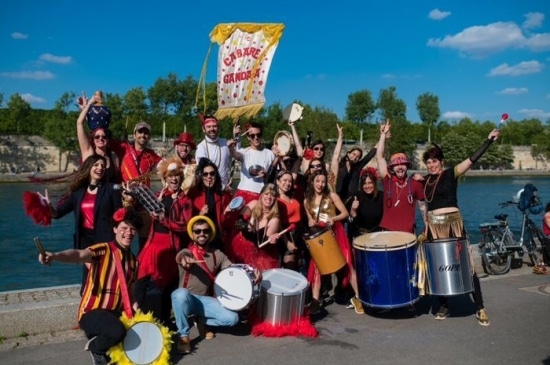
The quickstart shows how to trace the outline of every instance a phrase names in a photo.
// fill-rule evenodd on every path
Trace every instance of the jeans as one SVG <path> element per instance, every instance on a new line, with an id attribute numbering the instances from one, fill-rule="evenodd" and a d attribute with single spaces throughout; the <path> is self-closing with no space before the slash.
<path id="1" fill-rule="evenodd" d="M 190 329 L 188 317 L 192 315 L 200 316 L 205 318 L 206 325 L 211 326 L 233 326 L 237 324 L 239 319 L 237 313 L 224 308 L 218 300 L 214 297 L 191 294 L 187 289 L 180 288 L 171 293 L 172 305 L 179 337 L 189 336 Z"/>

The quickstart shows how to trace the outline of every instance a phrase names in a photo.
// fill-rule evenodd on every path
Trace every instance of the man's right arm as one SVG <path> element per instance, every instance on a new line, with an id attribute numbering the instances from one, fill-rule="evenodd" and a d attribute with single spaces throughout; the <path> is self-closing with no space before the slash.
<path id="1" fill-rule="evenodd" d="M 387 163 L 384 157 L 386 137 L 386 135 L 389 130 L 389 126 L 387 130 L 383 126 L 380 129 L 380 137 L 377 146 L 376 155 L 378 170 L 379 175 L 381 179 L 385 178 L 388 172 L 387 167 Z"/>

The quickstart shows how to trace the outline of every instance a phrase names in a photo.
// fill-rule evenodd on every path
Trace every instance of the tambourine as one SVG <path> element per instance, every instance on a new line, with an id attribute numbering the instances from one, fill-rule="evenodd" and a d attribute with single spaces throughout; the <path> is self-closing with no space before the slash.
<path id="1" fill-rule="evenodd" d="M 283 111 L 283 119 L 288 122 L 292 123 L 302 119 L 303 107 L 296 103 L 295 103 L 288 105 Z"/>
<path id="2" fill-rule="evenodd" d="M 230 202 L 228 206 L 231 211 L 241 210 L 244 205 L 244 198 L 240 196 L 233 198 Z"/>
<path id="3" fill-rule="evenodd" d="M 278 156 L 284 157 L 289 155 L 293 151 L 294 147 L 294 141 L 292 135 L 287 131 L 280 131 L 275 134 L 273 143 L 278 149 Z"/>

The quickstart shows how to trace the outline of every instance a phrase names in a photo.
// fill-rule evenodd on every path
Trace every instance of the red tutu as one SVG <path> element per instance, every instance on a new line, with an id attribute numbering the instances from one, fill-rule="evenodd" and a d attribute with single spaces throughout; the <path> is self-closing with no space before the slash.
<path id="1" fill-rule="evenodd" d="M 279 262 L 278 244 L 268 244 L 259 249 L 253 242 L 249 241 L 243 236 L 241 232 L 237 232 L 239 233 L 233 236 L 230 246 L 226 247 L 226 253 L 234 263 L 242 263 L 250 265 L 263 271 L 280 267 Z"/>
<path id="2" fill-rule="evenodd" d="M 152 240 L 146 244 L 139 254 L 137 259 L 139 263 L 138 270 L 138 279 L 151 276 L 156 285 L 162 288 L 175 281 L 178 276 L 178 268 L 175 259 L 176 253 L 171 244 L 169 234 L 155 232 Z"/>

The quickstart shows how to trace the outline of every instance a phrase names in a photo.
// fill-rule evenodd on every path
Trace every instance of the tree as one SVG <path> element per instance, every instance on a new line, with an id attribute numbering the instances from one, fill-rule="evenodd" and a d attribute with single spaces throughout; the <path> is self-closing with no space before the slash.
<path id="1" fill-rule="evenodd" d="M 17 92 L 10 97 L 10 99 L 7 104 L 8 108 L 8 133 L 13 133 L 20 134 L 20 124 L 26 124 L 31 110 L 30 104 L 23 99 Z"/>
<path id="2" fill-rule="evenodd" d="M 416 107 L 420 118 L 423 124 L 427 126 L 428 130 L 428 142 L 431 142 L 431 129 L 433 125 L 437 122 L 440 116 L 440 110 L 438 102 L 438 96 L 434 95 L 430 93 L 424 93 L 417 98 Z"/>
<path id="3" fill-rule="evenodd" d="M 348 95 L 348 99 L 347 104 L 345 110 L 346 115 L 346 119 L 352 121 L 353 123 L 360 124 L 367 122 L 369 122 L 373 114 L 376 109 L 376 105 L 369 90 L 362 90 Z"/>
<path id="4" fill-rule="evenodd" d="M 133 120 L 138 121 L 143 120 L 147 120 L 148 110 L 147 99 L 147 95 L 142 87 L 139 87 L 130 89 L 122 98 L 123 104 L 123 113 L 124 117 Z"/>

